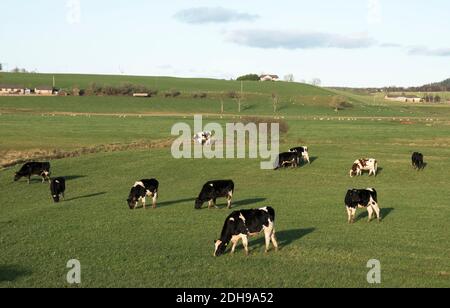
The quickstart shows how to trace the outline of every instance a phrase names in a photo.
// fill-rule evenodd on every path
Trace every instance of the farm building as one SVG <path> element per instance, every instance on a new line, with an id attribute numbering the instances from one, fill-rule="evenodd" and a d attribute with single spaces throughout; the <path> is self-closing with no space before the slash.
<path id="1" fill-rule="evenodd" d="M 260 76 L 260 81 L 277 81 L 279 80 L 279 76 L 277 75 L 273 75 L 265 74 Z"/>
<path id="2" fill-rule="evenodd" d="M 53 95 L 53 88 L 50 86 L 39 86 L 41 87 L 36 87 L 34 92 L 35 92 L 36 95 L 41 95 L 48 96 Z"/>
<path id="3" fill-rule="evenodd" d="M 418 103 L 423 102 L 423 99 L 419 97 L 413 95 L 399 96 L 392 95 L 389 95 L 385 96 L 385 98 L 386 100 L 399 102 L 409 103 L 407 102 Z"/>
<path id="4" fill-rule="evenodd" d="M 23 86 L 15 85 L 4 85 L 0 84 L 0 95 L 3 95 L 20 94 L 18 95 L 26 93 L 25 92 L 25 90 Z"/>

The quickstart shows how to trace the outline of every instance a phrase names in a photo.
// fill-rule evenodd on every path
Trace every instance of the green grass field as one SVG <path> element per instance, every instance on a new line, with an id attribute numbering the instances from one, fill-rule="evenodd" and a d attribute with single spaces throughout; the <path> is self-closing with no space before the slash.
<path id="1" fill-rule="evenodd" d="M 71 259 L 79 259 L 82 267 L 82 287 L 370 287 L 366 280 L 368 260 L 379 259 L 382 266 L 382 287 L 450 287 L 450 249 L 449 242 L 450 194 L 450 106 L 422 106 L 373 104 L 371 98 L 353 98 L 355 107 L 337 115 L 327 106 L 305 100 L 305 105 L 281 110 L 291 128 L 282 138 L 281 149 L 302 144 L 309 145 L 313 163 L 296 170 L 268 171 L 259 169 L 259 160 L 174 160 L 169 148 L 164 146 L 149 150 L 131 150 L 99 153 L 52 161 L 53 176 L 64 176 L 68 179 L 66 201 L 56 205 L 51 200 L 48 184 L 42 184 L 37 178 L 29 185 L 24 181 L 13 183 L 13 176 L 18 167 L 0 169 L 0 287 L 70 287 L 66 281 L 66 262 Z M 165 100 L 136 100 L 129 98 L 0 98 L 0 154 L 54 149 L 71 151 L 97 145 L 168 140 L 172 125 L 178 121 L 192 123 L 191 113 L 209 113 L 203 123 L 239 121 L 236 109 L 220 115 L 215 101 Z M 245 257 L 241 247 L 235 256 L 213 257 L 213 240 L 218 238 L 229 209 L 194 211 L 194 200 L 206 180 L 230 178 L 236 182 L 235 210 L 271 206 L 277 210 L 276 227 L 282 250 L 264 255 L 263 238 L 251 239 L 251 257 Z M 365 210 L 358 211 L 358 222 L 348 226 L 343 200 L 347 189 L 354 188 L 374 187 L 378 190 L 383 217 L 382 223 L 367 223 Z M 157 210 L 129 210 L 125 201 L 135 180 L 156 176 L 161 182 L 159 206 Z M 382 169 L 378 177 L 348 178 L 348 170 L 355 159 L 364 156 L 378 158 Z M 177 80 L 168 78 L 166 87 L 191 90 L 197 87 L 215 87 L 221 91 L 227 90 L 229 81 Z M 416 172 L 409 166 L 412 151 L 423 151 L 428 165 L 424 172 Z M 270 103 L 255 98 L 255 108 L 245 111 L 242 115 L 271 115 Z M 92 76 L 67 76 L 64 82 L 90 83 Z M 13 82 L 23 84 L 35 82 L 21 79 Z M 119 117 L 126 112 L 136 116 Z M 121 77 L 107 77 L 118 82 Z M 74 117 L 69 113 L 86 113 Z M 43 80 L 49 76 L 35 75 Z"/>

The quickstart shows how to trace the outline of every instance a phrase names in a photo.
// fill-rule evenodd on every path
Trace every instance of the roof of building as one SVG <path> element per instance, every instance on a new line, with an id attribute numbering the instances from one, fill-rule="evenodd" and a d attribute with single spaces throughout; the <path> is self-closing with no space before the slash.
<path id="1" fill-rule="evenodd" d="M 4 84 L 0 84 L 0 88 L 7 89 L 23 89 L 26 88 L 22 85 L 16 85 Z"/>
<path id="2" fill-rule="evenodd" d="M 49 86 L 39 86 L 35 88 L 36 90 L 45 91 L 53 91 L 53 87 Z"/>

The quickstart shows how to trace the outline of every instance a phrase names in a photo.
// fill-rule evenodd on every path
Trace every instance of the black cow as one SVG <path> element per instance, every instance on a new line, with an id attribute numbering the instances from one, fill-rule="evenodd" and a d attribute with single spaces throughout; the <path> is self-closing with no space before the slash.
<path id="1" fill-rule="evenodd" d="M 424 169 L 425 168 L 424 157 L 422 153 L 415 152 L 412 156 L 412 164 L 413 168 L 419 170 L 419 171 Z"/>
<path id="2" fill-rule="evenodd" d="M 237 245 L 240 240 L 242 240 L 246 255 L 248 256 L 249 252 L 248 245 L 248 238 L 252 236 L 257 236 L 264 230 L 266 246 L 266 254 L 269 250 L 271 241 L 276 250 L 278 250 L 278 245 L 275 234 L 274 221 L 275 223 L 275 210 L 270 207 L 261 208 L 261 209 L 236 211 L 227 217 L 219 240 L 215 241 L 215 247 L 214 256 L 220 256 L 224 254 L 230 242 L 232 243 L 232 248 L 231 253 L 234 253 Z"/>
<path id="3" fill-rule="evenodd" d="M 30 162 L 25 164 L 24 164 L 21 169 L 17 172 L 15 173 L 14 182 L 18 181 L 23 177 L 27 177 L 28 179 L 28 185 L 30 182 L 31 176 L 35 175 L 36 176 L 41 176 L 42 178 L 42 182 L 43 184 L 46 180 L 51 181 L 50 176 L 51 175 L 50 170 L 50 163 L 48 162 Z"/>
<path id="4" fill-rule="evenodd" d="M 159 182 L 155 179 L 151 179 L 149 180 L 142 180 L 135 183 L 130 192 L 129 197 L 127 200 L 129 208 L 133 210 L 137 208 L 138 202 L 142 202 L 144 209 L 146 209 L 146 197 L 152 197 L 153 201 L 153 208 L 156 209 L 157 205 L 158 192 L 159 186 Z"/>
<path id="5" fill-rule="evenodd" d="M 60 177 L 52 180 L 50 185 L 50 189 L 52 197 L 55 203 L 59 203 L 61 196 L 64 200 L 65 198 L 66 183 L 65 178 Z"/>
<path id="6" fill-rule="evenodd" d="M 275 170 L 286 167 L 290 164 L 293 168 L 297 168 L 299 164 L 299 153 L 295 152 L 288 152 L 284 153 L 280 153 L 278 157 L 275 164 Z"/>
<path id="7" fill-rule="evenodd" d="M 356 211 L 359 208 L 367 208 L 369 215 L 368 221 L 371 222 L 374 211 L 379 222 L 381 221 L 380 209 L 378 205 L 378 200 L 377 191 L 373 188 L 369 188 L 367 189 L 356 189 L 348 190 L 345 199 L 345 204 L 347 209 L 348 217 L 348 223 L 350 224 L 354 223 L 355 219 Z"/>
<path id="8" fill-rule="evenodd" d="M 228 208 L 231 209 L 231 205 L 235 187 L 233 180 L 219 180 L 213 181 L 208 182 L 203 186 L 202 190 L 199 195 L 195 202 L 195 208 L 200 210 L 205 202 L 209 202 L 208 209 L 213 207 L 217 208 L 216 203 L 217 205 L 217 198 L 227 198 L 228 204 Z"/>
<path id="9" fill-rule="evenodd" d="M 309 151 L 308 147 L 304 146 L 300 147 L 298 147 L 290 149 L 290 152 L 295 152 L 299 154 L 298 161 L 299 166 L 300 164 L 300 160 L 301 158 L 305 160 L 307 163 L 311 164 L 309 153 Z"/>

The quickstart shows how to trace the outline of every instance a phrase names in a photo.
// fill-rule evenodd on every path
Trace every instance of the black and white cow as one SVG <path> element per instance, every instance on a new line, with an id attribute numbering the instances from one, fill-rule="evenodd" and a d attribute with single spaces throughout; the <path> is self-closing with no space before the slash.
<path id="1" fill-rule="evenodd" d="M 367 208 L 369 215 L 368 221 L 371 222 L 374 211 L 379 222 L 381 221 L 381 212 L 378 204 L 378 200 L 377 191 L 373 188 L 369 188 L 367 189 L 356 189 L 348 190 L 345 199 L 345 204 L 347 209 L 348 217 L 348 223 L 350 224 L 354 223 L 355 219 L 356 211 L 359 208 Z"/>
<path id="2" fill-rule="evenodd" d="M 425 168 L 424 157 L 422 153 L 416 152 L 412 154 L 412 164 L 413 168 L 418 170 L 422 170 Z"/>
<path id="3" fill-rule="evenodd" d="M 359 176 L 363 175 L 363 171 L 368 171 L 370 176 L 372 175 L 377 176 L 378 168 L 378 162 L 377 160 L 372 158 L 368 159 L 367 158 L 363 158 L 363 159 L 356 160 L 353 164 L 351 169 L 349 173 L 350 177 Z"/>
<path id="4" fill-rule="evenodd" d="M 295 152 L 288 152 L 284 153 L 280 153 L 277 158 L 275 165 L 275 170 L 286 167 L 290 165 L 293 168 L 297 168 L 299 164 L 299 153 Z"/>
<path id="5" fill-rule="evenodd" d="M 193 139 L 195 143 L 202 145 L 211 145 L 213 141 L 212 140 L 212 136 L 213 138 L 212 132 L 206 131 L 204 132 L 200 132 L 194 135 Z"/>
<path id="6" fill-rule="evenodd" d="M 208 209 L 213 207 L 217 208 L 216 204 L 218 198 L 227 198 L 228 204 L 228 209 L 231 209 L 231 205 L 235 187 L 234 181 L 230 180 L 219 180 L 215 181 L 210 181 L 205 184 L 202 189 L 198 197 L 195 202 L 195 208 L 200 210 L 205 202 L 208 202 Z"/>
<path id="7" fill-rule="evenodd" d="M 24 164 L 19 171 L 15 173 L 14 182 L 18 181 L 23 177 L 27 177 L 28 179 L 28 185 L 30 182 L 31 176 L 41 176 L 42 178 L 42 182 L 43 184 L 46 180 L 51 181 L 50 176 L 51 175 L 50 170 L 50 163 L 48 162 L 30 162 L 25 164 Z"/>
<path id="8" fill-rule="evenodd" d="M 290 152 L 295 152 L 299 154 L 298 160 L 298 164 L 300 164 L 300 158 L 301 158 L 309 164 L 311 164 L 309 153 L 309 151 L 308 147 L 304 146 L 300 147 L 298 147 L 290 149 Z"/>
<path id="9" fill-rule="evenodd" d="M 50 187 L 51 195 L 55 203 L 59 203 L 61 196 L 64 200 L 65 198 L 66 183 L 65 178 L 61 177 L 57 177 L 59 178 L 52 179 L 51 182 Z"/>
<path id="10" fill-rule="evenodd" d="M 236 211 L 227 217 L 219 240 L 215 241 L 215 247 L 214 256 L 218 257 L 224 254 L 231 241 L 232 245 L 231 253 L 234 253 L 237 245 L 240 240 L 242 240 L 246 255 L 248 256 L 249 252 L 248 243 L 249 237 L 256 236 L 263 232 L 265 236 L 266 250 L 266 254 L 269 250 L 271 241 L 276 250 L 278 250 L 278 244 L 276 238 L 274 225 L 275 219 L 275 210 L 270 207 L 265 207 L 260 209 Z"/>
<path id="11" fill-rule="evenodd" d="M 153 208 L 156 209 L 157 205 L 158 192 L 159 186 L 159 182 L 155 179 L 151 179 L 149 180 L 145 180 L 137 181 L 131 189 L 129 196 L 127 200 L 129 208 L 133 210 L 137 208 L 139 202 L 142 202 L 144 209 L 146 209 L 146 198 L 150 196 L 153 200 Z"/>

